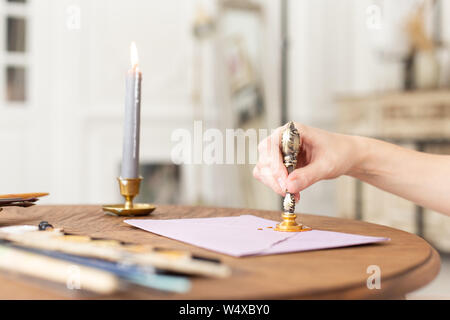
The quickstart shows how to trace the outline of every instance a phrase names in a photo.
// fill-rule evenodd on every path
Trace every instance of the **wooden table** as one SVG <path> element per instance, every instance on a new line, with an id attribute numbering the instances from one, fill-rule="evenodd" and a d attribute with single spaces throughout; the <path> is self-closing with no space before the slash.
<path id="1" fill-rule="evenodd" d="M 108 216 L 103 214 L 100 206 L 37 206 L 30 208 L 8 208 L 0 213 L 0 227 L 18 224 L 35 224 L 45 220 L 72 233 L 139 243 L 145 243 L 182 249 L 188 249 L 198 254 L 219 258 L 234 270 L 230 278 L 220 279 L 197 278 L 193 280 L 193 288 L 188 294 L 171 294 L 138 290 L 134 290 L 107 297 L 122 299 L 295 299 L 299 298 L 316 299 L 329 299 L 404 298 L 405 294 L 421 287 L 430 282 L 439 273 L 440 261 L 438 253 L 424 240 L 414 235 L 388 227 L 358 221 L 311 215 L 301 215 L 302 221 L 309 226 L 318 229 L 392 238 L 390 242 L 363 246 L 268 256 L 234 258 L 198 248 L 131 227 L 123 222 L 124 218 Z M 0 299 L 63 299 L 72 297 L 68 290 L 54 290 L 37 283 L 8 275 L 0 274 Z M 160 206 L 152 215 L 151 219 L 163 219 L 205 217 L 232 216 L 250 214 L 278 221 L 280 213 L 274 211 L 176 206 Z M 366 284 L 369 276 L 367 267 L 375 264 L 381 268 L 381 289 L 368 289 Z"/>

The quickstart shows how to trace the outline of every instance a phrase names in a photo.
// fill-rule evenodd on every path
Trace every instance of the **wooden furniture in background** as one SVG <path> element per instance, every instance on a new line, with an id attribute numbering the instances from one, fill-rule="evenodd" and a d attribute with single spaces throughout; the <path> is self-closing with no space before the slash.
<path id="1" fill-rule="evenodd" d="M 450 91 L 446 90 L 435 91 L 395 92 L 386 94 L 363 97 L 344 98 L 338 99 L 339 111 L 339 131 L 343 133 L 367 136 L 381 139 L 420 151 L 441 154 L 450 154 Z M 344 177 L 339 180 L 339 213 L 341 217 L 355 218 L 396 228 L 415 233 L 425 238 L 441 251 L 450 252 L 450 219 L 446 216 L 415 205 L 408 201 L 387 193 L 368 185 L 350 178 Z"/>
<path id="2" fill-rule="evenodd" d="M 44 219 L 70 233 L 103 238 L 109 238 L 136 243 L 144 243 L 164 247 L 190 250 L 195 253 L 220 259 L 232 268 L 232 277 L 223 279 L 194 278 L 191 292 L 184 294 L 171 294 L 134 289 L 106 298 L 129 299 L 294 299 L 299 298 L 376 299 L 403 298 L 406 294 L 423 286 L 429 282 L 438 274 L 440 266 L 439 255 L 426 241 L 412 234 L 386 227 L 360 221 L 310 215 L 301 215 L 302 221 L 307 225 L 317 229 L 392 238 L 390 242 L 372 245 L 267 256 L 235 258 L 219 254 L 140 230 L 123 223 L 124 218 L 108 216 L 104 215 L 100 206 L 39 206 L 28 209 L 7 208 L 0 215 L 0 227 L 21 224 L 30 224 L 35 225 Z M 49 286 L 0 273 L 0 299 L 61 299 L 73 297 L 73 291 L 66 289 L 56 291 Z M 177 206 L 159 206 L 149 219 L 167 219 L 230 216 L 250 214 L 278 221 L 280 212 L 274 211 Z M 367 279 L 371 274 L 367 272 L 368 267 L 374 265 L 379 266 L 381 271 L 381 290 L 367 288 Z"/>

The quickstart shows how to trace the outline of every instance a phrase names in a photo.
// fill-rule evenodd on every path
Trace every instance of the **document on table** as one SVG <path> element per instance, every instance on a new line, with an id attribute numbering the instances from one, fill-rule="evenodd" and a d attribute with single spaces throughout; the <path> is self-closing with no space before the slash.
<path id="1" fill-rule="evenodd" d="M 317 250 L 368 244 L 391 240 L 388 238 L 367 236 L 327 231 L 315 230 L 297 233 L 285 232 L 280 232 L 273 230 L 278 222 L 250 215 L 244 215 L 233 217 L 182 219 L 163 220 L 139 219 L 126 220 L 123 222 L 138 228 L 163 236 L 213 251 L 237 257 L 256 255 L 267 255 L 294 252 Z"/>

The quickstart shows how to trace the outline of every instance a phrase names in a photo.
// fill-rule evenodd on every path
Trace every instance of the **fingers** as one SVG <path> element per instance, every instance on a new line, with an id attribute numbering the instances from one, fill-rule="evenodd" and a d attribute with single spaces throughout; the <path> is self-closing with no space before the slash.
<path id="1" fill-rule="evenodd" d="M 255 178 L 256 178 L 271 188 L 280 195 L 284 196 L 287 188 L 286 182 L 287 176 L 287 171 L 284 165 L 280 149 L 280 137 L 282 128 L 277 128 L 273 134 L 261 142 L 258 147 L 259 155 L 259 159 L 253 173 Z"/>
<path id="2" fill-rule="evenodd" d="M 292 193 L 297 194 L 303 190 L 310 186 L 316 182 L 324 178 L 324 173 L 325 171 L 322 164 L 318 161 L 315 161 L 304 167 L 294 170 L 289 176 L 287 180 L 287 188 L 288 192 Z"/>
<path id="3" fill-rule="evenodd" d="M 269 148 L 268 150 L 271 169 L 276 177 L 281 178 L 284 180 L 287 178 L 287 171 L 283 163 L 283 157 L 281 153 L 280 147 L 281 139 L 281 133 L 282 133 L 279 127 L 268 139 L 269 144 Z"/>
<path id="4" fill-rule="evenodd" d="M 254 170 L 254 176 L 279 194 L 283 196 L 288 192 L 294 195 L 296 202 L 300 200 L 300 192 L 320 180 L 333 177 L 333 161 L 329 160 L 324 150 L 328 143 L 326 134 L 318 130 L 309 128 L 306 126 L 296 123 L 296 127 L 300 130 L 302 142 L 302 149 L 299 155 L 298 168 L 289 175 L 283 162 L 283 157 L 280 149 L 281 135 L 285 127 L 281 127 L 275 130 L 272 135 L 260 143 L 258 147 L 259 153 L 259 159 L 257 165 Z"/>
<path id="5" fill-rule="evenodd" d="M 268 153 L 266 156 L 269 161 L 270 168 L 273 176 L 283 190 L 283 195 L 286 190 L 286 180 L 288 175 L 287 170 L 283 163 L 283 159 L 280 148 L 281 136 L 282 130 L 285 129 L 281 127 L 276 129 L 272 135 L 268 139 L 268 149 L 266 149 Z"/>
<path id="6" fill-rule="evenodd" d="M 264 167 L 260 168 L 256 166 L 253 171 L 253 174 L 255 178 L 259 180 L 264 184 L 272 189 L 277 193 L 283 196 L 285 195 L 286 190 L 286 186 L 282 187 L 282 185 L 280 185 L 280 182 L 276 180 L 270 168 L 271 167 Z"/>

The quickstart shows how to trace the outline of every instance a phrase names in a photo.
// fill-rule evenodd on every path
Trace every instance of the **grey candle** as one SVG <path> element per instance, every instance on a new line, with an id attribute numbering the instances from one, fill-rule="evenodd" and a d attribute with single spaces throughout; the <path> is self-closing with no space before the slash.
<path id="1" fill-rule="evenodd" d="M 124 126 L 123 150 L 121 174 L 121 178 L 129 179 L 138 178 L 139 176 L 139 155 L 140 133 L 140 119 L 141 97 L 141 89 L 142 73 L 138 67 L 138 57 L 135 43 L 133 42 L 131 46 L 131 55 L 132 69 L 128 71 L 126 79 L 125 119 Z"/>

